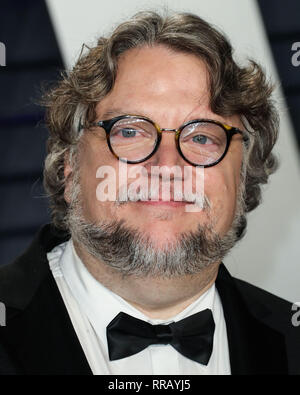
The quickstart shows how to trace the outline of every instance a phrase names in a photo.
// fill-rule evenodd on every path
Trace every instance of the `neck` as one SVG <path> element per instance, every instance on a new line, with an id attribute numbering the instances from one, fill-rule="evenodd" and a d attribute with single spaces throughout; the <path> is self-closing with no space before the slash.
<path id="1" fill-rule="evenodd" d="M 219 262 L 213 264 L 203 270 L 197 274 L 171 278 L 163 278 L 124 276 L 89 254 L 79 243 L 73 242 L 76 252 L 86 267 L 94 278 L 107 288 L 121 297 L 138 310 L 151 319 L 168 319 L 176 315 L 182 311 L 209 289 L 215 281 L 218 272 Z"/>

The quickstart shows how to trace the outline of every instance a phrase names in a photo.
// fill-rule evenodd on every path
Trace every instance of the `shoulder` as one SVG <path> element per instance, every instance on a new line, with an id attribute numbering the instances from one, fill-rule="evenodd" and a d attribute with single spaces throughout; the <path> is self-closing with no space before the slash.
<path id="1" fill-rule="evenodd" d="M 245 308 L 254 318 L 281 333 L 287 334 L 293 338 L 300 335 L 300 321 L 299 326 L 295 325 L 295 320 L 293 320 L 293 316 L 295 313 L 292 303 L 269 292 L 245 281 L 231 276 L 223 263 L 220 267 L 217 282 L 217 286 L 219 282 L 219 291 L 221 291 L 223 298 L 227 298 L 227 302 L 237 306 L 236 299 L 240 300 L 239 301 L 240 310 Z M 231 297 L 228 299 L 228 294 Z"/>
<path id="2" fill-rule="evenodd" d="M 296 312 L 293 308 L 293 304 L 273 294 L 247 282 L 231 276 L 223 264 L 220 267 L 218 277 L 216 281 L 218 290 L 220 294 L 227 325 L 234 329 L 234 342 L 240 336 L 243 329 L 247 336 L 247 342 L 251 345 L 249 352 L 253 349 L 259 354 L 260 349 L 268 348 L 268 353 L 274 360 L 270 361 L 270 365 L 274 362 L 280 353 L 280 346 L 286 350 L 290 374 L 299 374 L 300 370 L 300 363 L 299 359 L 300 351 L 300 311 Z"/>
<path id="3" fill-rule="evenodd" d="M 298 353 L 298 359 L 300 354 L 300 309 L 294 304 L 288 301 L 262 289 L 247 282 L 239 279 L 234 279 L 237 288 L 250 313 L 257 319 L 278 332 L 285 334 L 287 346 L 291 353 L 295 354 Z"/>
<path id="4" fill-rule="evenodd" d="M 242 296 L 248 307 L 251 311 L 255 311 L 260 309 L 264 309 L 269 310 L 278 315 L 285 314 L 291 311 L 292 307 L 292 303 L 263 289 L 249 283 L 241 279 L 233 278 L 237 288 Z"/>
<path id="5" fill-rule="evenodd" d="M 23 309 L 30 301 L 42 282 L 44 278 L 48 275 L 50 270 L 47 259 L 47 252 L 51 251 L 55 246 L 68 239 L 68 235 L 59 231 L 50 224 L 46 224 L 36 235 L 28 249 L 11 264 L 0 266 L 0 302 L 4 303 L 7 307 L 11 307 L 15 309 Z"/>

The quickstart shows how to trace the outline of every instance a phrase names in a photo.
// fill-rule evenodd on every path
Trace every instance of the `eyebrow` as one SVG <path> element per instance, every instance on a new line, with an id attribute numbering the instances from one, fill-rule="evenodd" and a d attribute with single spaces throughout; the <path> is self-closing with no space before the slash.
<path id="1" fill-rule="evenodd" d="M 105 120 L 111 117 L 114 117 L 122 115 L 131 115 L 146 116 L 141 114 L 137 111 L 125 111 L 119 108 L 114 108 L 107 111 L 102 115 L 101 120 Z"/>

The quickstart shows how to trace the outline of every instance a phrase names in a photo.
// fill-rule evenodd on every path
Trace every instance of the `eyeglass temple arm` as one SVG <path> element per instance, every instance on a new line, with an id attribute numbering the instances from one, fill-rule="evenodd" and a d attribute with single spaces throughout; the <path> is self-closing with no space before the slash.
<path id="1" fill-rule="evenodd" d="M 100 121 L 92 123 L 89 126 L 103 127 L 104 125 L 104 121 Z M 82 118 L 80 118 L 78 124 L 78 132 L 85 128 L 85 126 L 82 121 Z"/>
<path id="2" fill-rule="evenodd" d="M 240 134 L 245 142 L 249 141 L 249 138 L 245 132 L 235 127 L 233 127 L 227 131 L 232 135 L 230 136 L 232 136 L 236 134 Z"/>

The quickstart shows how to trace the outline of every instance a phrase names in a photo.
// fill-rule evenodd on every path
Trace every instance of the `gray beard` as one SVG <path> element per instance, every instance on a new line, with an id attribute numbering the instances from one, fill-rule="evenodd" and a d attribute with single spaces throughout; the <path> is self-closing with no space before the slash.
<path id="1" fill-rule="evenodd" d="M 68 225 L 72 238 L 76 241 L 91 255 L 109 267 L 114 269 L 124 276 L 172 278 L 181 276 L 197 274 L 214 263 L 222 261 L 225 256 L 235 244 L 244 234 L 246 222 L 242 193 L 238 196 L 236 213 L 230 230 L 222 237 L 213 231 L 212 225 L 199 225 L 196 231 L 183 233 L 179 239 L 172 243 L 168 242 L 160 248 L 154 246 L 150 237 L 142 234 L 138 230 L 127 226 L 125 220 L 103 221 L 96 223 L 91 223 L 85 220 L 82 214 L 82 202 L 80 198 L 80 188 L 78 184 L 73 186 L 73 197 L 68 216 Z"/>

